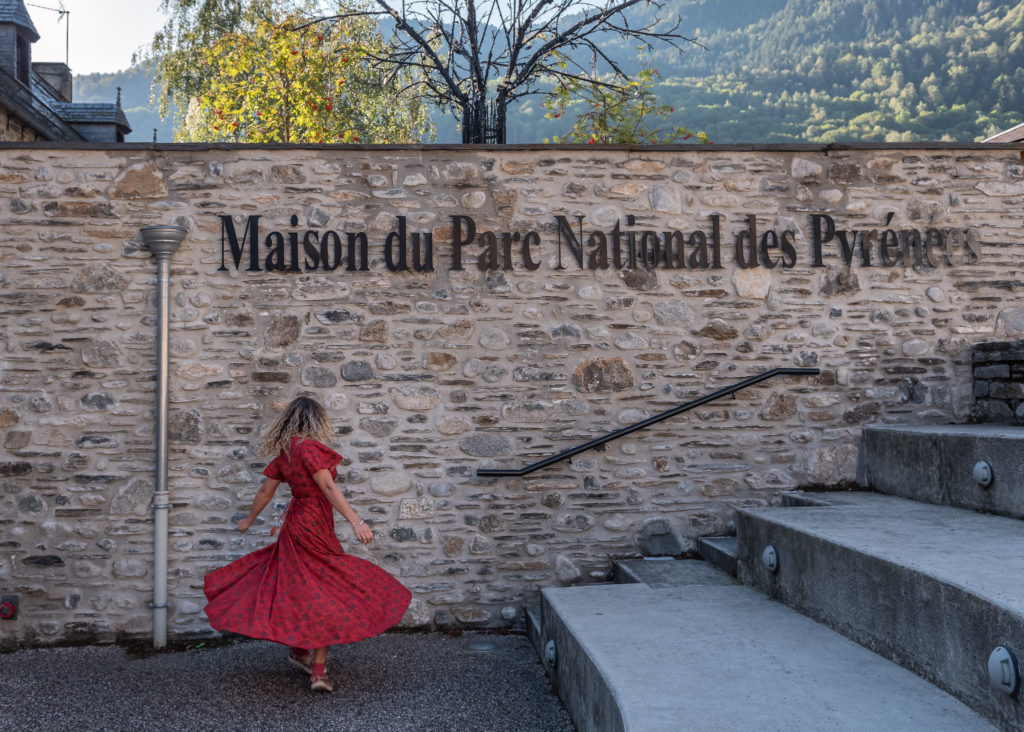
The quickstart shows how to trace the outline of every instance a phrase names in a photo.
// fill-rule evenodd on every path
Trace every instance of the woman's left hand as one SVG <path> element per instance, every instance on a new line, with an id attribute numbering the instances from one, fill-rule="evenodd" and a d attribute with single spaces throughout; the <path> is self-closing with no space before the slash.
<path id="1" fill-rule="evenodd" d="M 369 526 L 361 521 L 357 524 L 354 524 L 353 527 L 357 538 L 363 545 L 373 542 L 373 533 Z"/>

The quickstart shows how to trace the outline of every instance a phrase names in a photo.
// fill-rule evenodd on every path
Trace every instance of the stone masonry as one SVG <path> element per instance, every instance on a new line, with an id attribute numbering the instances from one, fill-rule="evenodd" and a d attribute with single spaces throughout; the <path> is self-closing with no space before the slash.
<path id="1" fill-rule="evenodd" d="M 971 417 L 978 422 L 1024 425 L 1024 339 L 1010 342 L 987 342 L 976 344 L 973 350 L 973 369 L 975 402 Z"/>
<path id="2" fill-rule="evenodd" d="M 852 481 L 862 425 L 964 422 L 972 415 L 972 346 L 986 341 L 1024 339 L 1024 187 L 1020 150 L 1011 146 L 623 148 L 563 147 L 263 147 L 145 145 L 66 147 L 0 142 L 0 594 L 19 597 L 19 618 L 0 622 L 0 646 L 143 638 L 151 629 L 155 382 L 155 262 L 137 233 L 146 224 L 182 224 L 189 234 L 172 260 L 170 384 L 170 631 L 181 637 L 207 634 L 202 587 L 204 573 L 264 544 L 287 501 L 286 487 L 244 537 L 233 525 L 250 504 L 267 460 L 256 451 L 262 432 L 289 398 L 310 393 L 329 408 L 344 461 L 338 482 L 377 536 L 370 548 L 359 547 L 341 522 L 337 529 L 347 550 L 383 565 L 415 593 L 406 627 L 495 627 L 515 624 L 539 587 L 607 579 L 613 558 L 692 551 L 699 536 L 728 533 L 736 506 L 767 504 L 795 485 L 835 486 Z M 780 377 L 520 479 L 478 479 L 479 466 L 517 468 L 779 365 L 817 367 L 820 377 Z"/>
<path id="3" fill-rule="evenodd" d="M 13 113 L 4 105 L 0 103 L 0 141 L 36 141 L 44 139 L 40 134 L 30 127 L 24 124 L 17 114 Z"/>

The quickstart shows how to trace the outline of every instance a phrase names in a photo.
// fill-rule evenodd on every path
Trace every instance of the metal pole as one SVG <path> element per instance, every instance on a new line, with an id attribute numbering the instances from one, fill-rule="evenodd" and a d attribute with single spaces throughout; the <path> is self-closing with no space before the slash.
<path id="1" fill-rule="evenodd" d="M 157 258 L 157 311 L 158 331 L 156 357 L 157 369 L 155 484 L 153 499 L 154 523 L 154 541 L 153 646 L 159 650 L 167 644 L 167 581 L 168 513 L 171 506 L 168 485 L 168 411 L 170 259 L 185 237 L 186 229 L 178 226 L 149 226 L 141 229 L 142 239 Z"/>

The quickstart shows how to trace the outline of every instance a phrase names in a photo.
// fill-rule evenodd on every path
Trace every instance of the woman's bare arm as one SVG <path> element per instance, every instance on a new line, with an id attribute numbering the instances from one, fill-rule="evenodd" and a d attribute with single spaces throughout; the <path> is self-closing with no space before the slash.
<path id="1" fill-rule="evenodd" d="M 313 475 L 313 479 L 323 492 L 333 506 L 353 527 L 359 541 L 364 544 L 370 543 L 373 539 L 373 534 L 369 527 L 362 521 L 351 507 L 340 490 L 334 482 L 332 472 L 326 469 L 320 469 Z"/>
<path id="2" fill-rule="evenodd" d="M 255 496 L 248 516 L 238 521 L 238 527 L 242 533 L 246 532 L 255 519 L 266 506 L 273 497 L 277 488 L 281 484 L 279 480 L 267 478 Z"/>

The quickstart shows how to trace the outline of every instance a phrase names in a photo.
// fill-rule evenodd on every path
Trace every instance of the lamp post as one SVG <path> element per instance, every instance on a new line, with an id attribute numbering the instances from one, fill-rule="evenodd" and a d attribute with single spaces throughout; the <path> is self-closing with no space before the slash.
<path id="1" fill-rule="evenodd" d="M 167 636 L 167 564 L 169 496 L 168 485 L 168 406 L 170 270 L 170 260 L 187 233 L 184 227 L 167 225 L 145 226 L 140 230 L 143 241 L 155 256 L 157 264 L 157 316 L 158 326 L 157 349 L 157 388 L 155 433 L 156 447 L 155 483 L 153 499 L 154 523 L 154 545 L 153 644 L 156 649 L 165 647 Z"/>

